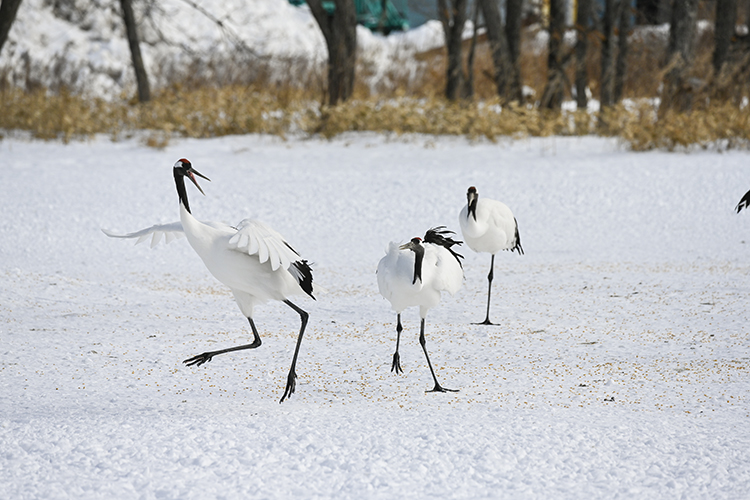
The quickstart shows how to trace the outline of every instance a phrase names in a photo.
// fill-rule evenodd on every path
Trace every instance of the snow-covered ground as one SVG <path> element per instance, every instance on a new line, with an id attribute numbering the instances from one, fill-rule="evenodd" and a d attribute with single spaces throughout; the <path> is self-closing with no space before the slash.
<path id="1" fill-rule="evenodd" d="M 750 186 L 750 157 L 747 152 L 630 153 L 608 138 L 553 138 L 473 145 L 462 139 L 347 135 L 330 142 L 249 136 L 204 140 L 175 140 L 163 151 L 145 148 L 136 140 L 113 143 L 103 138 L 68 145 L 5 138 L 0 144 L 0 385 L 0 498 L 707 498 L 746 498 L 750 487 L 750 213 L 734 214 L 733 207 Z M 260 349 L 224 355 L 201 367 L 185 367 L 182 360 L 208 349 L 248 342 L 250 331 L 228 291 L 212 278 L 184 239 L 154 248 L 105 237 L 100 228 L 124 232 L 179 218 L 171 165 L 184 156 L 213 181 L 202 183 L 206 197 L 191 188 L 192 209 L 198 218 L 235 223 L 247 216 L 260 218 L 280 231 L 314 266 L 316 281 L 329 290 L 315 300 L 298 300 L 312 316 L 299 358 L 297 393 L 279 405 L 299 325 L 298 315 L 280 303 L 257 307 L 256 321 L 264 342 Z M 395 315 L 377 292 L 375 268 L 390 240 L 405 241 L 438 224 L 458 230 L 457 216 L 471 184 L 484 196 L 506 201 L 518 219 L 525 255 L 502 253 L 496 260 L 493 314 L 497 328 L 471 325 L 483 318 L 489 257 L 465 250 L 465 286 L 427 315 L 427 345 L 441 383 L 459 393 L 430 394 L 431 378 L 418 342 L 418 310 L 406 310 L 401 347 L 403 376 L 389 372 L 395 341 Z"/>

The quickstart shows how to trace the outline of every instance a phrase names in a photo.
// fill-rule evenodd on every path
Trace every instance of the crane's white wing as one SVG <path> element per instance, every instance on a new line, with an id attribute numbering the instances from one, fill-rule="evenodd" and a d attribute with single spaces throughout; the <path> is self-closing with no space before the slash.
<path id="1" fill-rule="evenodd" d="M 158 224 L 135 232 L 119 235 L 105 229 L 102 229 L 105 235 L 114 238 L 129 238 L 127 239 L 137 238 L 136 244 L 140 243 L 151 237 L 151 248 L 155 247 L 163 238 L 167 243 L 185 236 L 181 222 L 180 221 L 166 224 Z"/>
<path id="2" fill-rule="evenodd" d="M 229 241 L 230 248 L 251 255 L 257 254 L 261 263 L 269 261 L 274 271 L 280 268 L 288 269 L 292 263 L 300 260 L 300 255 L 290 247 L 279 233 L 259 221 L 251 219 L 245 219 L 239 223 L 236 234 Z"/>

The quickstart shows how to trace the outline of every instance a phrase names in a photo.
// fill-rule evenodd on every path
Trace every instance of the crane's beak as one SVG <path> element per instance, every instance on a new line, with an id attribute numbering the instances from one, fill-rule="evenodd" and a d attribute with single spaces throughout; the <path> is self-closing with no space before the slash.
<path id="1" fill-rule="evenodd" d="M 205 196 L 205 194 L 202 189 L 197 182 L 196 177 L 192 174 L 194 174 L 208 181 L 210 181 L 211 180 L 196 170 L 192 168 L 189 168 L 191 169 L 187 171 L 187 174 L 190 179 L 200 192 Z"/>

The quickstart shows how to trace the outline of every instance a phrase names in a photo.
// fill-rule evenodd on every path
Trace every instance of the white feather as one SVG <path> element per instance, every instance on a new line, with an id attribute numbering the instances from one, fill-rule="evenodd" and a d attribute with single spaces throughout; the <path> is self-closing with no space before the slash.
<path id="1" fill-rule="evenodd" d="M 123 234 L 117 234 L 102 228 L 103 233 L 110 237 L 130 239 L 137 238 L 136 245 L 151 238 L 151 248 L 157 245 L 164 238 L 167 244 L 176 239 L 182 238 L 185 236 L 181 222 L 174 222 L 172 223 L 155 225 L 135 232 Z"/>

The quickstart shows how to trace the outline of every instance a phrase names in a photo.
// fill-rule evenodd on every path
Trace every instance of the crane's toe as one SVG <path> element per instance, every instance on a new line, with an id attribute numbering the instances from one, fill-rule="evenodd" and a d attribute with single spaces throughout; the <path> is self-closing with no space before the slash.
<path id="1" fill-rule="evenodd" d="M 392 366 L 391 368 L 391 372 L 395 371 L 398 374 L 403 373 L 403 371 L 400 364 L 400 356 L 398 352 L 395 352 L 393 356 Z"/>
<path id="2" fill-rule="evenodd" d="M 211 361 L 212 357 L 213 357 L 213 353 L 206 352 L 193 357 L 183 361 L 187 366 L 200 366 L 205 363 Z"/>
<path id="3" fill-rule="evenodd" d="M 450 392 L 459 392 L 459 390 L 450 389 L 444 388 L 438 384 L 436 383 L 435 387 L 431 390 L 425 391 L 428 392 L 443 392 L 441 393 Z"/>
<path id="4" fill-rule="evenodd" d="M 297 376 L 294 370 L 289 372 L 287 379 L 287 383 L 285 391 L 280 401 L 281 404 L 286 398 L 291 396 L 295 392 L 296 384 L 296 380 Z"/>

